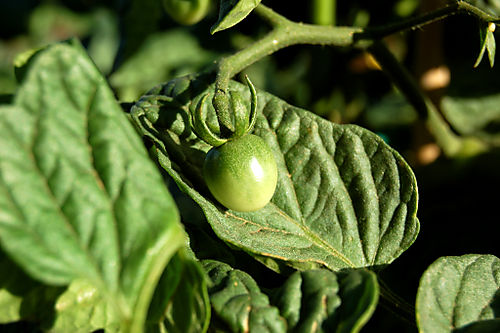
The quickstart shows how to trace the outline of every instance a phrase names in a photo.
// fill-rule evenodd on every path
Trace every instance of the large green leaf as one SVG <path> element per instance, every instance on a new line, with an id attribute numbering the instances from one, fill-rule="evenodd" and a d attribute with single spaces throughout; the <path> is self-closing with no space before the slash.
<path id="1" fill-rule="evenodd" d="M 428 267 L 421 279 L 416 302 L 417 322 L 421 332 L 450 332 L 455 329 L 459 329 L 465 332 L 497 332 L 498 322 L 489 320 L 500 318 L 500 260 L 492 255 L 465 255 L 457 257 L 442 257 Z M 473 324 L 478 321 L 490 321 L 483 324 Z"/>
<path id="2" fill-rule="evenodd" d="M 366 270 L 354 270 L 337 275 L 330 271 L 323 269 L 316 269 L 293 273 L 275 295 L 273 302 L 280 310 L 281 314 L 287 321 L 289 331 L 300 332 L 358 332 L 371 316 L 376 308 L 378 297 L 378 286 L 375 274 Z"/>
<path id="3" fill-rule="evenodd" d="M 233 269 L 228 265 L 224 263 L 212 260 L 206 260 L 203 264 L 206 271 L 213 282 L 209 290 L 210 300 L 215 313 L 229 328 L 231 332 L 286 332 L 286 321 L 281 317 L 277 308 L 269 304 L 269 300 L 266 294 L 262 293 L 259 287 L 250 275 L 240 270 Z"/>
<path id="4" fill-rule="evenodd" d="M 160 175 L 149 159 L 141 142 L 121 110 L 105 81 L 77 42 L 57 44 L 40 51 L 25 66 L 23 81 L 12 105 L 0 107 L 0 245 L 11 258 L 33 277 L 51 285 L 67 285 L 76 279 L 81 279 L 94 286 L 116 312 L 123 325 L 122 329 L 141 330 L 154 287 L 171 255 L 183 244 L 184 237 L 175 205 L 164 185 Z"/>
<path id="5" fill-rule="evenodd" d="M 390 263 L 412 244 L 418 234 L 419 223 L 416 217 L 417 203 L 417 185 L 412 171 L 399 154 L 388 146 L 374 133 L 354 125 L 338 125 L 320 118 L 305 110 L 294 107 L 267 93 L 258 92 L 258 113 L 254 133 L 265 140 L 275 155 L 279 171 L 277 188 L 271 203 L 257 212 L 241 213 L 225 209 L 212 199 L 205 187 L 201 175 L 203 157 L 210 147 L 195 136 L 189 125 L 190 111 L 205 92 L 213 93 L 213 88 L 200 79 L 180 78 L 154 88 L 133 107 L 132 116 L 140 130 L 155 142 L 159 162 L 182 189 L 199 204 L 216 234 L 222 239 L 255 255 L 272 258 L 292 264 L 306 264 L 323 265 L 333 270 L 348 268 L 386 265 Z M 248 102 L 250 97 L 246 87 L 232 81 L 230 89 L 238 90 Z M 216 119 L 211 102 L 204 105 L 209 116 L 209 126 L 216 128 L 212 120 Z"/>
<path id="6" fill-rule="evenodd" d="M 227 29 L 235 25 L 240 22 L 256 7 L 260 4 L 261 0 L 220 0 L 219 13 L 219 17 L 217 22 L 211 27 L 210 32 L 213 34 L 220 31 Z"/>

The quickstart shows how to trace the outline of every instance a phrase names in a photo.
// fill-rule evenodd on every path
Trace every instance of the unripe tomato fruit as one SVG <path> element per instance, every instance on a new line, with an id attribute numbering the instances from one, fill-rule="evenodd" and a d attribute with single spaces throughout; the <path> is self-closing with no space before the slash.
<path id="1" fill-rule="evenodd" d="M 241 137 L 231 140 L 218 147 L 212 148 L 207 154 L 204 162 L 203 171 L 204 178 L 211 193 L 221 204 L 230 209 L 242 212 L 254 211 L 263 207 L 272 199 L 277 183 L 277 166 L 272 152 L 262 138 L 252 134 L 247 134 Z"/>
<path id="2" fill-rule="evenodd" d="M 191 25 L 195 24 L 204 18 L 208 11 L 210 3 L 210 0 L 162 0 L 163 6 L 168 15 L 177 22 L 184 25 Z"/>

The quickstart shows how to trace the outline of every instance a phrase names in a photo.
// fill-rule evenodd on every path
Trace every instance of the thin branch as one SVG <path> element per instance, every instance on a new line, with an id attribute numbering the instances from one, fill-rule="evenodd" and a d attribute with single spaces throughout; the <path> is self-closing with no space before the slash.
<path id="1" fill-rule="evenodd" d="M 452 156 L 460 150 L 462 145 L 462 141 L 452 130 L 448 124 L 443 118 L 434 105 L 420 89 L 416 81 L 406 68 L 400 64 L 398 60 L 393 55 L 382 42 L 374 42 L 368 49 L 379 63 L 384 71 L 392 80 L 395 85 L 406 98 L 411 105 L 415 108 L 420 118 L 425 120 L 429 129 L 436 139 L 438 144 L 448 156 Z"/>
<path id="2" fill-rule="evenodd" d="M 262 58 L 288 46 L 299 44 L 324 45 L 341 47 L 346 46 L 356 46 L 365 48 L 383 37 L 397 32 L 420 27 L 456 14 L 468 14 L 487 22 L 500 22 L 499 18 L 484 11 L 464 1 L 459 0 L 429 13 L 396 23 L 378 27 L 367 28 L 327 26 L 323 26 L 299 23 L 291 21 L 262 4 L 256 7 L 254 11 L 272 26 L 272 30 L 263 38 L 257 41 L 248 47 L 232 55 L 222 59 L 213 67 L 217 73 L 216 82 L 216 89 L 225 91 L 231 78 L 244 69 Z"/>
<path id="3" fill-rule="evenodd" d="M 277 13 L 270 8 L 262 4 L 259 4 L 254 10 L 255 13 L 260 16 L 263 20 L 267 21 L 270 25 L 274 27 L 289 23 L 292 22 L 285 17 Z"/>
<path id="4" fill-rule="evenodd" d="M 360 39 L 369 39 L 374 40 L 382 38 L 397 32 L 401 32 L 407 30 L 411 30 L 418 29 L 424 26 L 457 14 L 464 14 L 473 16 L 484 22 L 491 22 L 495 23 L 500 22 L 500 18 L 484 11 L 479 8 L 474 6 L 467 2 L 459 0 L 425 14 L 394 23 L 379 27 L 366 28 L 364 32 L 356 38 Z"/>

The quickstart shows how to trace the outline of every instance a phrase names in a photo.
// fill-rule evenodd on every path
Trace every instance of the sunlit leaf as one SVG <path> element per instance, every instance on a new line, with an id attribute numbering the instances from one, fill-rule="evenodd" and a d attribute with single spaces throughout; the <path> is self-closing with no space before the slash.
<path id="1" fill-rule="evenodd" d="M 149 158 L 141 141 L 123 113 L 107 84 L 83 49 L 76 41 L 49 46 L 25 64 L 25 75 L 12 105 L 0 107 L 0 245 L 15 262 L 32 277 L 50 285 L 68 285 L 76 280 L 82 280 L 93 286 L 115 311 L 124 330 L 140 328 L 144 323 L 146 312 L 154 287 L 170 257 L 183 244 L 184 238 L 175 204 L 163 185 L 161 176 Z"/>
<path id="2" fill-rule="evenodd" d="M 132 110 L 133 118 L 141 131 L 155 142 L 158 161 L 183 190 L 199 204 L 216 234 L 224 240 L 255 255 L 268 257 L 300 266 L 307 262 L 325 266 L 333 270 L 383 265 L 390 263 L 412 244 L 420 228 L 416 217 L 417 201 L 417 187 L 412 171 L 398 153 L 385 144 L 379 136 L 358 126 L 333 124 L 304 110 L 289 105 L 272 95 L 258 92 L 258 114 L 254 134 L 261 136 L 274 153 L 279 168 L 278 185 L 271 203 L 257 212 L 241 213 L 225 209 L 212 199 L 205 187 L 200 173 L 205 153 L 210 147 L 195 136 L 189 125 L 189 107 L 194 108 L 201 95 L 214 90 L 200 80 L 191 81 L 186 77 L 157 87 L 139 101 Z M 248 102 L 250 98 L 246 87 L 232 82 L 230 89 L 239 90 Z M 206 103 L 210 126 L 215 126 L 212 121 L 216 118 L 212 106 Z"/>
<path id="3" fill-rule="evenodd" d="M 243 20 L 254 8 L 258 6 L 261 0 L 220 0 L 219 15 L 218 21 L 211 27 L 210 32 L 213 34 L 220 31 L 227 29 L 235 25 Z"/>

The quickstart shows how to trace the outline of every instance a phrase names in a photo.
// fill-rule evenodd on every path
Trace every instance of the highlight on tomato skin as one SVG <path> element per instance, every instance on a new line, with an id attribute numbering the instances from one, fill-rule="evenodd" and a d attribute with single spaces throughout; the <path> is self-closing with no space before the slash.
<path id="1" fill-rule="evenodd" d="M 178 23 L 184 25 L 193 25 L 197 23 L 203 19 L 207 14 L 209 10 L 210 6 L 210 0 L 162 0 L 164 10 L 170 17 Z"/>
<path id="2" fill-rule="evenodd" d="M 212 195 L 223 205 L 229 209 L 242 212 L 247 212 L 259 210 L 269 203 L 274 194 L 277 182 L 277 166 L 273 153 L 263 139 L 253 134 L 248 134 L 229 141 L 221 146 L 212 148 L 207 154 L 204 162 L 203 173 L 205 181 Z"/>

